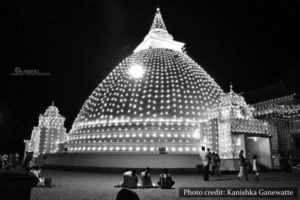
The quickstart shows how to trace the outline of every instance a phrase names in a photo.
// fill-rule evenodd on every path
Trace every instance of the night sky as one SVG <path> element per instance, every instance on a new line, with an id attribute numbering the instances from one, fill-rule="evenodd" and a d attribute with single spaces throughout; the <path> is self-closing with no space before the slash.
<path id="1" fill-rule="evenodd" d="M 53 100 L 66 120 L 65 126 L 69 130 L 76 116 L 84 102 L 96 87 L 121 60 L 130 55 L 135 48 L 149 31 L 155 12 L 158 0 L 88 0 L 84 1 L 74 0 L 47 0 L 21 1 L 17 2 L 8 0 L 3 2 L 0 8 L 1 23 L 0 46 L 0 154 L 6 152 L 22 152 L 24 147 L 23 140 L 29 139 L 34 125 L 38 125 L 38 118 L 40 113 L 44 113 Z M 165 24 L 175 40 L 185 42 L 188 55 L 204 68 L 215 80 L 223 90 L 228 91 L 230 82 L 233 82 L 235 92 L 244 92 L 263 87 L 283 81 L 292 90 L 299 91 L 299 85 L 292 81 L 298 81 L 300 64 L 300 1 L 251 1 L 246 0 L 238 1 L 160 0 L 159 4 Z M 43 73 L 49 73 L 49 76 L 11 76 L 18 67 L 23 70 L 38 70 Z"/>

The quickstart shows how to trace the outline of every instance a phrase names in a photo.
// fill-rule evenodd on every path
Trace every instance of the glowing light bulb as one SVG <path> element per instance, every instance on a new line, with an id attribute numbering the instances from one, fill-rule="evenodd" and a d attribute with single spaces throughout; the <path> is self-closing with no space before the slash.
<path id="1" fill-rule="evenodd" d="M 129 75 L 133 78 L 135 79 L 139 79 L 142 78 L 145 72 L 144 68 L 140 65 L 136 64 L 134 64 L 130 66 L 128 70 Z"/>
<path id="2" fill-rule="evenodd" d="M 196 139 L 199 139 L 200 138 L 200 134 L 198 130 L 197 130 L 193 133 L 193 137 Z"/>

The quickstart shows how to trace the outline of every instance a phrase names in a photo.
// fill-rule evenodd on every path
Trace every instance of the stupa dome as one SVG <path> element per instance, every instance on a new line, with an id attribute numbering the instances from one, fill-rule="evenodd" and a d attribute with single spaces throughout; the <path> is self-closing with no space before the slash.
<path id="1" fill-rule="evenodd" d="M 168 33 L 158 10 L 155 16 L 154 22 L 149 33 L 141 44 L 135 50 L 133 54 L 126 58 L 102 81 L 85 102 L 74 122 L 67 145 L 71 151 L 153 151 L 162 146 L 177 151 L 193 150 L 198 151 L 199 143 L 197 134 L 200 122 L 208 120 L 207 111 L 220 103 L 220 98 L 225 95 L 218 85 L 206 72 L 202 67 L 181 50 L 184 44 L 180 42 L 173 41 L 173 37 Z"/>

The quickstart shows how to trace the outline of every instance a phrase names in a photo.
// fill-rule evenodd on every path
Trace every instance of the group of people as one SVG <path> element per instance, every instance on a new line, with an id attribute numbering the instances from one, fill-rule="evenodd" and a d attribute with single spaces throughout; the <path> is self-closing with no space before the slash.
<path id="1" fill-rule="evenodd" d="M 33 152 L 26 152 L 25 155 L 23 166 L 24 169 L 35 176 L 38 180 L 38 182 L 36 186 L 45 186 L 46 184 L 45 180 L 47 180 L 41 176 L 42 169 L 41 168 L 37 163 L 37 159 L 33 156 Z"/>
<path id="2" fill-rule="evenodd" d="M 206 152 L 205 147 L 202 147 L 200 154 L 201 162 L 201 167 L 203 171 L 204 177 L 204 181 L 208 181 L 209 179 L 209 174 L 213 175 L 212 176 L 216 173 L 217 175 L 221 175 L 220 167 L 221 163 L 221 161 L 220 156 L 216 153 L 211 153 L 210 149 L 208 147 Z M 252 171 L 253 172 L 255 173 L 256 180 L 259 181 L 259 170 L 258 157 L 259 156 L 255 155 L 252 156 L 250 152 L 248 150 L 246 158 L 245 156 L 244 158 L 244 152 L 242 149 L 239 154 L 239 165 L 240 169 L 239 171 L 238 178 L 240 181 L 244 175 L 246 180 L 248 180 L 248 173 Z"/>
<path id="3" fill-rule="evenodd" d="M 159 180 L 156 184 L 152 182 L 151 177 L 150 168 L 148 167 L 144 170 L 146 171 L 141 172 L 141 183 L 138 183 L 138 178 L 136 173 L 136 169 L 128 170 L 127 169 L 123 175 L 123 181 L 116 185 L 116 187 L 130 188 L 134 189 L 135 188 L 157 188 L 159 187 L 163 189 L 171 189 L 175 182 L 173 181 L 171 176 L 167 169 L 163 169 L 162 173 L 159 176 Z"/>
<path id="4" fill-rule="evenodd" d="M 0 155 L 0 168 L 3 169 L 8 170 L 12 168 L 16 168 L 18 166 L 23 166 L 24 169 L 29 173 L 35 175 L 38 180 L 37 186 L 44 186 L 45 184 L 45 178 L 42 178 L 41 173 L 42 169 L 38 166 L 37 161 L 37 157 L 36 159 L 33 155 L 33 152 L 26 152 L 24 157 L 23 160 L 20 157 L 18 153 L 14 153 Z"/>
<path id="5" fill-rule="evenodd" d="M 255 173 L 256 181 L 259 181 L 259 167 L 258 160 L 257 162 L 258 157 L 256 154 L 252 156 L 250 155 L 252 154 L 248 151 L 247 153 L 247 157 L 244 157 L 244 151 L 242 150 L 240 150 L 239 157 L 239 163 L 240 169 L 238 175 L 238 179 L 241 180 L 243 176 L 245 176 L 245 180 L 249 180 L 248 175 L 248 173 L 252 171 Z M 251 161 L 251 156 L 252 158 L 252 160 Z"/>
<path id="6" fill-rule="evenodd" d="M 201 149 L 200 154 L 201 163 L 201 167 L 204 173 L 204 181 L 208 181 L 209 179 L 209 174 L 210 172 L 212 176 L 216 174 L 219 175 L 221 175 L 220 167 L 221 163 L 221 160 L 219 155 L 217 154 L 219 153 L 211 152 L 209 148 L 208 147 L 206 152 L 204 145 Z"/>
<path id="7" fill-rule="evenodd" d="M 9 153 L 11 154 L 6 154 L 0 155 L 0 168 L 4 169 L 8 170 L 6 169 L 12 168 L 16 168 L 16 166 L 20 164 L 20 157 L 18 153 Z"/>

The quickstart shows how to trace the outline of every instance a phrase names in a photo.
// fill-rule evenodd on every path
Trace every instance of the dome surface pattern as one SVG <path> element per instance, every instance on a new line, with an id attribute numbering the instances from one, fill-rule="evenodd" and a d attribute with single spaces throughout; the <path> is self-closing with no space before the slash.
<path id="1" fill-rule="evenodd" d="M 199 151 L 199 145 L 200 131 L 200 122 L 208 121 L 207 111 L 220 103 L 220 98 L 225 95 L 222 90 L 212 78 L 194 61 L 189 56 L 183 52 L 167 48 L 153 48 L 151 47 L 135 52 L 116 66 L 113 70 L 98 86 L 89 97 L 84 104 L 75 120 L 71 130 L 69 140 L 66 144 L 70 151 L 144 151 L 146 152 L 157 151 L 159 147 L 166 147 L 167 150 L 174 152 L 179 152 L 183 151 L 187 153 Z M 157 13 L 154 20 L 155 24 L 163 24 L 162 28 L 166 29 L 159 12 Z M 209 129 L 201 131 L 204 133 Z M 157 29 L 161 27 L 156 25 Z M 157 33 L 157 37 L 161 36 Z"/>

